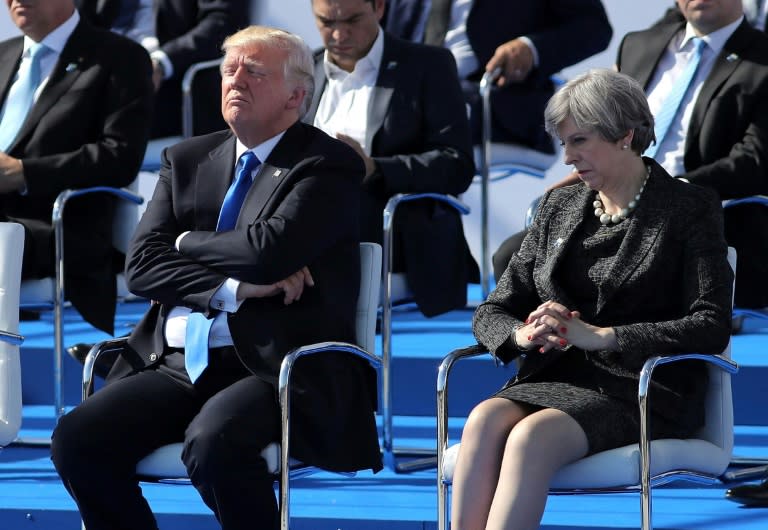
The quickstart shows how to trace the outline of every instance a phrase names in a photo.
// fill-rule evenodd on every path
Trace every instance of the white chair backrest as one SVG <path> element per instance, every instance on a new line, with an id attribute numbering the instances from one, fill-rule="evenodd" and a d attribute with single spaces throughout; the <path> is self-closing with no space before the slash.
<path id="1" fill-rule="evenodd" d="M 731 375 L 711 364 L 708 369 L 709 373 L 709 382 L 706 397 L 706 412 L 705 423 L 696 434 L 696 438 L 706 440 L 724 449 L 729 455 L 732 451 L 734 440 L 733 427 L 734 423 L 731 384 Z M 728 261 L 735 275 L 737 257 L 735 249 L 728 247 Z M 730 341 L 722 355 L 731 358 L 731 344 Z"/>
<path id="2" fill-rule="evenodd" d="M 24 241 L 24 230 L 20 224 L 2 222 L 0 226 L 0 294 L 0 330 L 18 334 L 19 322 L 19 305 L 21 270 Z M 21 425 L 22 400 L 19 347 L 0 341 L 0 448 L 15 440 Z"/>
<path id="3" fill-rule="evenodd" d="M 375 330 L 381 284 L 382 250 L 381 246 L 375 243 L 367 242 L 361 242 L 360 247 L 361 271 L 359 296 L 357 304 L 356 323 L 356 344 L 370 353 L 375 353 Z"/>

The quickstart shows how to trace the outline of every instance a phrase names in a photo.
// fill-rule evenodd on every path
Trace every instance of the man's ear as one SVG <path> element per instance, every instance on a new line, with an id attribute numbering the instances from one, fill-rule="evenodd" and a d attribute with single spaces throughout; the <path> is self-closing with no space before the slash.
<path id="1" fill-rule="evenodd" d="M 300 108 L 306 96 L 306 91 L 303 87 L 297 86 L 292 89 L 292 90 L 289 98 L 286 103 L 286 109 L 295 109 Z"/>

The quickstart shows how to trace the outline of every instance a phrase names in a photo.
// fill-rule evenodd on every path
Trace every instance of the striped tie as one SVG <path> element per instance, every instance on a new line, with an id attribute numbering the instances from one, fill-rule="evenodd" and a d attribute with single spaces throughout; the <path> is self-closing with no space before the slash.
<path id="1" fill-rule="evenodd" d="M 706 44 L 702 39 L 695 37 L 691 39 L 694 45 L 694 51 L 691 59 L 680 76 L 675 82 L 655 118 L 655 125 L 654 130 L 656 138 L 656 143 L 648 148 L 645 153 L 646 156 L 653 158 L 669 130 L 670 126 L 678 113 L 680 105 L 684 98 L 697 72 L 703 50 Z"/>

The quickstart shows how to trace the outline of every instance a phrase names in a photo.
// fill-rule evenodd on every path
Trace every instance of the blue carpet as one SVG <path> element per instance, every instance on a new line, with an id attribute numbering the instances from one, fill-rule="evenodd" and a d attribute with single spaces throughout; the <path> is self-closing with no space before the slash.
<path id="1" fill-rule="evenodd" d="M 436 475 L 434 469 L 399 475 L 387 469 L 375 475 L 365 472 L 351 478 L 323 473 L 292 482 L 292 530 L 432 530 L 436 528 Z M 440 359 L 450 350 L 473 343 L 470 326 L 472 312 L 466 309 L 428 320 L 415 311 L 396 311 L 393 320 L 393 373 L 396 446 L 434 448 L 435 375 Z M 12 446 L 0 451 L 0 529 L 78 529 L 79 521 L 75 507 L 57 478 L 45 447 Z M 764 388 L 768 375 L 768 321 L 747 320 L 743 332 L 733 338 L 733 357 L 742 366 L 734 381 L 736 456 L 748 459 L 768 458 L 768 420 Z M 654 528 L 669 530 L 768 530 L 768 509 L 745 509 L 724 499 L 724 487 L 703 487 L 680 483 L 654 489 Z M 52 322 L 46 314 L 39 321 L 23 322 L 20 331 L 27 338 L 21 352 L 25 409 L 22 438 L 47 438 L 53 425 L 51 360 Z M 542 525 L 545 530 L 588 529 L 621 530 L 639 527 L 639 495 L 631 494 L 550 496 Z M 153 484 L 142 485 L 163 530 L 217 529 L 215 521 L 192 487 Z M 467 361 L 454 375 L 462 384 L 453 383 L 455 406 L 451 409 L 450 437 L 458 438 L 467 410 L 508 378 L 512 370 L 496 368 L 486 357 Z M 108 336 L 87 327 L 72 310 L 67 311 L 66 343 L 101 341 Z M 79 365 L 67 357 L 65 361 L 65 401 L 72 406 L 79 400 Z M 145 303 L 120 304 L 116 334 L 125 334 L 147 308 Z M 479 289 L 470 289 L 470 299 L 479 299 Z"/>

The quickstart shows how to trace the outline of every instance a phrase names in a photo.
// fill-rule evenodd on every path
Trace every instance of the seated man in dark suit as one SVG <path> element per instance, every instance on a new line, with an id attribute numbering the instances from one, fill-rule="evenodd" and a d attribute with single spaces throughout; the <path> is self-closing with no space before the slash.
<path id="1" fill-rule="evenodd" d="M 54 276 L 54 242 L 51 216 L 55 198 L 63 189 L 99 186 L 126 186 L 135 179 L 145 150 L 152 107 L 151 67 L 146 52 L 129 39 L 92 27 L 80 19 L 72 0 L 47 0 L 31 4 L 14 0 L 8 2 L 10 17 L 24 35 L 0 43 L 0 175 L 0 218 L 21 223 L 25 228 L 23 278 L 36 278 Z M 73 198 L 65 214 L 65 288 L 67 297 L 89 323 L 108 333 L 113 333 L 116 292 L 112 245 L 113 199 L 99 193 Z"/>
<path id="2" fill-rule="evenodd" d="M 225 530 L 278 527 L 273 481 L 259 452 L 280 437 L 281 428 L 277 386 L 281 358 L 298 345 L 332 340 L 353 341 L 356 305 L 360 279 L 358 222 L 360 185 L 364 164 L 352 149 L 299 119 L 307 109 L 313 86 L 311 51 L 299 37 L 280 30 L 253 25 L 225 39 L 220 106 L 231 129 L 189 139 L 165 150 L 157 187 L 131 243 L 126 266 L 128 286 L 136 294 L 156 301 L 129 337 L 128 348 L 112 367 L 106 385 L 62 418 L 54 432 L 51 451 L 54 464 L 89 530 L 158 527 L 133 473 L 137 462 L 161 445 L 184 440 L 183 459 L 192 482 Z M 366 362 L 339 352 L 302 359 L 297 365 L 292 387 L 292 457 L 331 470 L 381 469 L 381 457 L 374 418 L 375 372 Z"/>
<path id="3" fill-rule="evenodd" d="M 220 58 L 220 45 L 226 36 L 249 24 L 249 0 L 75 0 L 81 16 L 96 26 L 115 31 L 140 43 L 151 55 L 153 70 L 153 80 L 156 92 L 156 109 L 152 119 L 151 138 L 181 135 L 182 129 L 182 78 L 189 67 L 194 63 Z M 215 97 L 198 98 L 195 102 L 193 120 L 196 135 L 226 128 Z M 218 90 L 219 76 L 216 70 L 200 73 L 200 81 L 196 85 L 198 94 L 212 94 Z"/>
<path id="4" fill-rule="evenodd" d="M 480 143 L 480 111 L 477 85 L 484 72 L 500 67 L 502 72 L 498 82 L 499 90 L 492 91 L 491 102 L 493 112 L 492 141 L 519 144 L 547 153 L 554 153 L 553 145 L 542 124 L 543 109 L 554 91 L 551 75 L 605 49 L 610 42 L 612 30 L 601 0 L 462 0 L 388 0 L 383 26 L 387 32 L 408 40 L 446 47 L 454 54 L 472 111 L 472 127 L 475 144 Z"/>
<path id="5" fill-rule="evenodd" d="M 383 235 L 382 213 L 388 199 L 397 193 L 424 192 L 459 195 L 469 187 L 474 170 L 468 121 L 454 62 L 448 51 L 400 40 L 384 33 L 378 25 L 384 10 L 384 0 L 312 0 L 312 8 L 325 48 L 315 53 L 315 78 L 317 89 L 305 120 L 350 144 L 365 161 L 366 174 L 362 184 L 361 237 L 367 241 L 381 242 Z M 396 236 L 394 252 L 394 271 L 406 273 L 408 284 L 422 313 L 430 317 L 466 305 L 467 282 L 477 281 L 477 266 L 469 253 L 459 214 L 452 208 L 436 201 L 426 200 L 405 204 L 398 208 L 393 231 Z"/>

